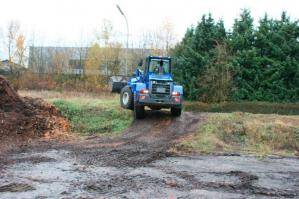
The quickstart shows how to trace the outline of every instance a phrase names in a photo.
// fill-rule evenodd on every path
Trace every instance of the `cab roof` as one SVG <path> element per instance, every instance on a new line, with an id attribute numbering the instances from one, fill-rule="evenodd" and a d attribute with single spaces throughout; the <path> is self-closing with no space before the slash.
<path id="1" fill-rule="evenodd" d="M 163 56 L 149 56 L 146 58 L 153 59 L 164 59 L 171 60 L 171 57 L 167 56 L 169 57 Z"/>

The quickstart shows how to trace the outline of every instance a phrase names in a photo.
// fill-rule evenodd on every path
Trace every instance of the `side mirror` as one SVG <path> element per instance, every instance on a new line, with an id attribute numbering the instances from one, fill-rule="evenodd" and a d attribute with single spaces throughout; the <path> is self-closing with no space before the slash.
<path id="1" fill-rule="evenodd" d="M 143 60 L 141 59 L 138 64 L 138 67 L 142 67 L 143 63 Z"/>
<path id="2" fill-rule="evenodd" d="M 139 70 L 137 68 L 134 72 L 134 76 L 137 77 L 139 76 Z"/>
<path id="3" fill-rule="evenodd" d="M 140 69 L 136 69 L 134 72 L 134 76 L 137 77 L 142 75 L 142 71 Z"/>

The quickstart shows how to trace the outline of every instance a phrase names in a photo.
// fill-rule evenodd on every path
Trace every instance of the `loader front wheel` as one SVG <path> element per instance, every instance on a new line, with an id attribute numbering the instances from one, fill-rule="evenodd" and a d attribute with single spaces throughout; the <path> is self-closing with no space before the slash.
<path id="1" fill-rule="evenodd" d="M 128 109 L 133 109 L 133 95 L 131 90 L 129 86 L 125 86 L 121 91 L 120 98 L 121 107 Z"/>

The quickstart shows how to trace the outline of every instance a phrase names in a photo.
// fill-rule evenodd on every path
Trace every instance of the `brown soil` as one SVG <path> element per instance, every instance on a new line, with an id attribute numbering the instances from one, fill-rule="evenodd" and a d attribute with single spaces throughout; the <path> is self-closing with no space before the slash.
<path id="1" fill-rule="evenodd" d="M 298 183 L 298 159 L 268 158 L 264 160 L 258 160 L 251 156 L 178 156 L 169 150 L 177 141 L 196 132 L 199 125 L 207 119 L 205 113 L 184 112 L 181 117 L 173 118 L 168 111 L 148 111 L 146 119 L 134 121 L 132 125 L 121 134 L 112 137 L 100 136 L 91 136 L 84 139 L 67 142 L 63 144 L 52 141 L 43 142 L 31 147 L 27 147 L 19 153 L 14 152 L 7 156 L 0 158 L 0 194 L 6 194 L 7 198 L 20 197 L 25 193 L 33 198 L 47 197 L 58 198 L 173 198 L 269 198 L 295 198 L 299 196 Z M 17 165 L 13 168 L 9 165 Z"/>
<path id="2" fill-rule="evenodd" d="M 67 120 L 63 118 L 59 111 L 53 106 L 47 103 L 41 99 L 37 99 L 28 97 L 21 97 L 12 87 L 6 79 L 2 76 L 0 76 L 0 138 L 1 142 L 0 149 L 0 153 L 10 149 L 16 148 L 29 143 L 35 138 L 42 138 L 65 137 L 69 129 L 69 124 Z"/>
<path id="3" fill-rule="evenodd" d="M 133 167 L 145 166 L 153 161 L 170 156 L 172 153 L 168 151 L 179 138 L 196 132 L 198 125 L 206 119 L 205 115 L 198 113 L 184 112 L 181 117 L 172 117 L 168 111 L 147 111 L 147 117 L 143 120 L 135 120 L 132 125 L 119 136 L 111 138 L 112 137 L 95 136 L 90 139 L 87 139 L 81 142 L 77 142 L 71 146 L 72 155 L 83 164 L 94 165 L 120 167 L 126 166 Z"/>

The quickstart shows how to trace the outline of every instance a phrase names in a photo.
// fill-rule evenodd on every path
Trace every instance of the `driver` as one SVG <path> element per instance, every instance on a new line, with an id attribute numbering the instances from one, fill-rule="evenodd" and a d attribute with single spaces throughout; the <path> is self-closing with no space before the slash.
<path id="1" fill-rule="evenodd" d="M 157 68 L 156 69 L 159 74 L 164 74 L 163 60 L 160 60 L 159 67 Z"/>

